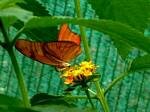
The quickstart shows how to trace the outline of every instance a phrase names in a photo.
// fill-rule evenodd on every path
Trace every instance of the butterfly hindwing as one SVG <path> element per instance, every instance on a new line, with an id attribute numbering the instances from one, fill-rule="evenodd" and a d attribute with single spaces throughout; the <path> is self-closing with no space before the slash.
<path id="1" fill-rule="evenodd" d="M 63 63 L 67 62 L 74 58 L 75 57 L 80 54 L 81 50 L 80 46 L 79 46 L 72 42 L 63 41 L 53 42 L 46 43 L 40 42 L 32 42 L 27 40 L 19 39 L 21 40 L 17 40 L 15 47 L 23 54 L 29 57 L 42 63 L 56 66 L 60 66 L 62 65 L 63 67 Z"/>
<path id="2" fill-rule="evenodd" d="M 52 55 L 50 55 L 47 53 L 45 53 L 44 46 L 47 44 L 40 42 L 33 42 L 26 40 L 20 39 L 19 41 L 18 39 L 15 45 L 16 49 L 20 51 L 20 52 L 28 57 L 33 58 L 31 59 L 36 60 L 42 63 L 51 65 L 55 65 L 55 66 L 60 64 L 63 62 Z"/>

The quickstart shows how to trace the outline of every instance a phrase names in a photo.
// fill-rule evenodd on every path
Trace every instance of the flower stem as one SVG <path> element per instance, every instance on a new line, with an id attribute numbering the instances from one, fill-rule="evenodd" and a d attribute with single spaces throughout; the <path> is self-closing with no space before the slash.
<path id="1" fill-rule="evenodd" d="M 96 81 L 95 84 L 97 91 L 97 96 L 102 105 L 102 106 L 104 110 L 104 112 L 109 112 L 109 109 L 108 104 L 104 95 L 104 92 L 100 85 L 98 81 Z"/>
<path id="2" fill-rule="evenodd" d="M 87 98 L 86 94 L 85 96 L 81 96 L 77 95 L 78 96 L 72 95 L 74 96 L 67 95 L 69 96 L 64 96 L 62 97 L 73 99 L 87 99 Z M 89 97 L 92 99 L 97 99 L 97 97 L 95 96 L 90 97 L 92 96 Z"/>
<path id="3" fill-rule="evenodd" d="M 88 46 L 88 43 L 86 38 L 86 34 L 84 30 L 84 27 L 82 26 L 78 26 L 80 27 L 81 39 L 83 43 L 85 53 L 86 57 L 86 60 L 90 61 L 89 60 L 91 59 L 90 50 Z M 77 17 L 82 18 L 82 15 L 80 11 L 81 11 L 80 8 L 80 0 L 74 0 L 76 13 L 77 13 Z"/>
<path id="4" fill-rule="evenodd" d="M 85 92 L 90 103 L 93 109 L 94 108 L 95 108 L 93 103 L 92 102 L 89 92 L 86 88 L 85 91 Z"/>
<path id="5" fill-rule="evenodd" d="M 23 76 L 23 75 L 20 69 L 19 65 L 15 56 L 15 54 L 13 50 L 13 46 L 12 46 L 10 41 L 9 38 L 8 34 L 7 33 L 4 25 L 1 19 L 0 20 L 0 27 L 5 40 L 6 45 L 5 46 L 4 48 L 7 50 L 11 59 L 12 65 L 13 63 L 14 70 L 16 74 L 16 76 L 18 80 L 19 85 L 23 99 L 24 106 L 27 108 L 31 107 L 30 106 L 30 103 L 28 98 L 28 94 L 25 82 Z"/>
<path id="6" fill-rule="evenodd" d="M 104 112 L 109 112 L 109 109 L 108 104 L 105 98 L 103 89 L 101 87 L 98 80 L 94 82 L 96 83 L 95 84 L 97 93 L 97 97 L 100 102 L 102 105 Z M 84 27 L 80 26 L 79 25 L 80 29 L 81 37 L 83 44 L 85 52 L 86 58 L 86 60 L 91 60 L 90 50 L 89 49 L 88 42 L 87 41 L 85 32 Z M 82 18 L 82 15 L 80 11 L 80 0 L 74 0 L 76 12 L 77 13 L 77 17 Z"/>

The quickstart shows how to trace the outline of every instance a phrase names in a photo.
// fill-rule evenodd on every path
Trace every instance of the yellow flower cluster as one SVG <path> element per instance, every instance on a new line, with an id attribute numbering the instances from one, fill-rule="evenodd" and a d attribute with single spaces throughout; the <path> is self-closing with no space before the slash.
<path id="1" fill-rule="evenodd" d="M 82 62 L 78 65 L 73 66 L 69 68 L 64 72 L 62 76 L 65 80 L 64 83 L 67 84 L 74 84 L 75 81 L 82 81 L 84 76 L 84 78 L 86 78 L 92 75 L 93 72 L 95 72 L 96 68 L 95 64 L 92 63 L 92 61 L 84 61 Z"/>

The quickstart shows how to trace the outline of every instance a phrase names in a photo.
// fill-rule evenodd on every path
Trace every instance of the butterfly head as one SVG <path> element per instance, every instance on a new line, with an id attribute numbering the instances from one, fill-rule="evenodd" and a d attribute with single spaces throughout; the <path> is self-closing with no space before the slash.
<path id="1" fill-rule="evenodd" d="M 62 62 L 62 64 L 61 65 L 57 65 L 56 68 L 58 71 L 63 71 L 70 67 L 70 64 L 66 62 Z"/>

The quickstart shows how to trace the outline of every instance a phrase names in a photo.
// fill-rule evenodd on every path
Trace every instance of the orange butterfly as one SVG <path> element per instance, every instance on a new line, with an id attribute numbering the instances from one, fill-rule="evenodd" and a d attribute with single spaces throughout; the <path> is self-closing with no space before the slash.
<path id="1" fill-rule="evenodd" d="M 54 42 L 34 42 L 27 40 L 21 39 L 17 40 L 15 45 L 16 49 L 20 51 L 23 54 L 29 57 L 42 63 L 52 65 L 57 67 L 58 68 L 64 68 L 67 66 L 69 66 L 68 61 L 69 61 L 77 56 L 81 53 L 80 40 L 80 36 L 76 34 L 70 30 L 67 24 L 65 24 L 61 26 L 58 37 L 58 41 Z"/>

